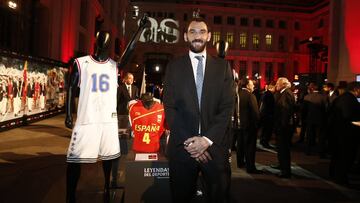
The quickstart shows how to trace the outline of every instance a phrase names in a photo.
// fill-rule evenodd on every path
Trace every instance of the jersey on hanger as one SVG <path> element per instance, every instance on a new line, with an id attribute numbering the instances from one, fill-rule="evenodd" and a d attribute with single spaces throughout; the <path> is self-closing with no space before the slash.
<path id="1" fill-rule="evenodd" d="M 160 138 L 164 131 L 164 121 L 165 119 L 164 108 L 162 104 L 155 102 L 151 109 L 146 109 L 141 101 L 137 101 L 137 102 L 129 106 L 129 115 L 133 132 L 134 133 L 133 150 L 137 152 L 156 152 L 159 150 L 160 146 L 159 142 Z"/>

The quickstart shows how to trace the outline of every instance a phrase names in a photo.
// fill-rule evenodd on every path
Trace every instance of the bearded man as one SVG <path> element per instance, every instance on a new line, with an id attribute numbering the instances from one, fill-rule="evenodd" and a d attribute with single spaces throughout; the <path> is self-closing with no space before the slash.
<path id="1" fill-rule="evenodd" d="M 170 184 L 173 202 L 191 202 L 196 194 L 196 181 L 201 171 L 205 186 L 205 197 L 207 202 L 229 202 L 229 196 L 231 173 L 228 148 L 230 149 L 231 138 L 228 133 L 234 102 L 234 97 L 232 73 L 228 63 L 223 59 L 210 56 L 206 50 L 206 43 L 210 41 L 211 33 L 205 21 L 199 17 L 191 20 L 184 35 L 185 41 L 189 43 L 189 52 L 185 55 L 169 63 L 166 70 L 164 88 L 164 102 L 166 119 L 170 128 L 171 134 L 168 145 L 168 153 L 170 173 Z"/>

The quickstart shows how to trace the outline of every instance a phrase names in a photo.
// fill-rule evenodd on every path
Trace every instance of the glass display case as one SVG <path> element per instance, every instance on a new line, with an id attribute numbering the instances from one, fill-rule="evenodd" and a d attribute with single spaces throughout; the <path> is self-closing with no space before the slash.
<path id="1" fill-rule="evenodd" d="M 42 119 L 55 114 L 60 113 L 64 110 L 66 94 L 66 81 L 68 69 L 66 64 L 53 60 L 22 55 L 16 53 L 0 50 L 0 131 L 26 124 L 26 123 Z"/>

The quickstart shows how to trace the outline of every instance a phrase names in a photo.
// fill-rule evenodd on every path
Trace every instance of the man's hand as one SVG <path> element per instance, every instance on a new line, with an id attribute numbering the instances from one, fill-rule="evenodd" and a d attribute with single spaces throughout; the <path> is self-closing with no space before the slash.
<path id="1" fill-rule="evenodd" d="M 196 161 L 204 163 L 206 163 L 210 160 L 212 160 L 212 158 L 208 151 L 205 151 L 204 153 L 199 156 L 200 157 L 195 158 L 196 160 Z"/>
<path id="2" fill-rule="evenodd" d="M 185 148 L 186 151 L 190 153 L 191 157 L 196 158 L 204 154 L 204 153 L 210 145 L 210 143 L 203 137 L 199 136 L 195 136 L 188 139 L 184 142 Z M 203 155 L 202 158 L 204 158 Z"/>

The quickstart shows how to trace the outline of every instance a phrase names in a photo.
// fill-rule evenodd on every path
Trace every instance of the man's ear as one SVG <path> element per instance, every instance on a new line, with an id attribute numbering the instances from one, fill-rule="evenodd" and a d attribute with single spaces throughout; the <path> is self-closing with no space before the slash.
<path id="1" fill-rule="evenodd" d="M 185 31 L 184 36 L 184 41 L 187 42 L 188 42 L 187 33 Z"/>
<path id="2" fill-rule="evenodd" d="M 209 42 L 211 39 L 211 32 L 208 32 L 207 42 Z"/>

